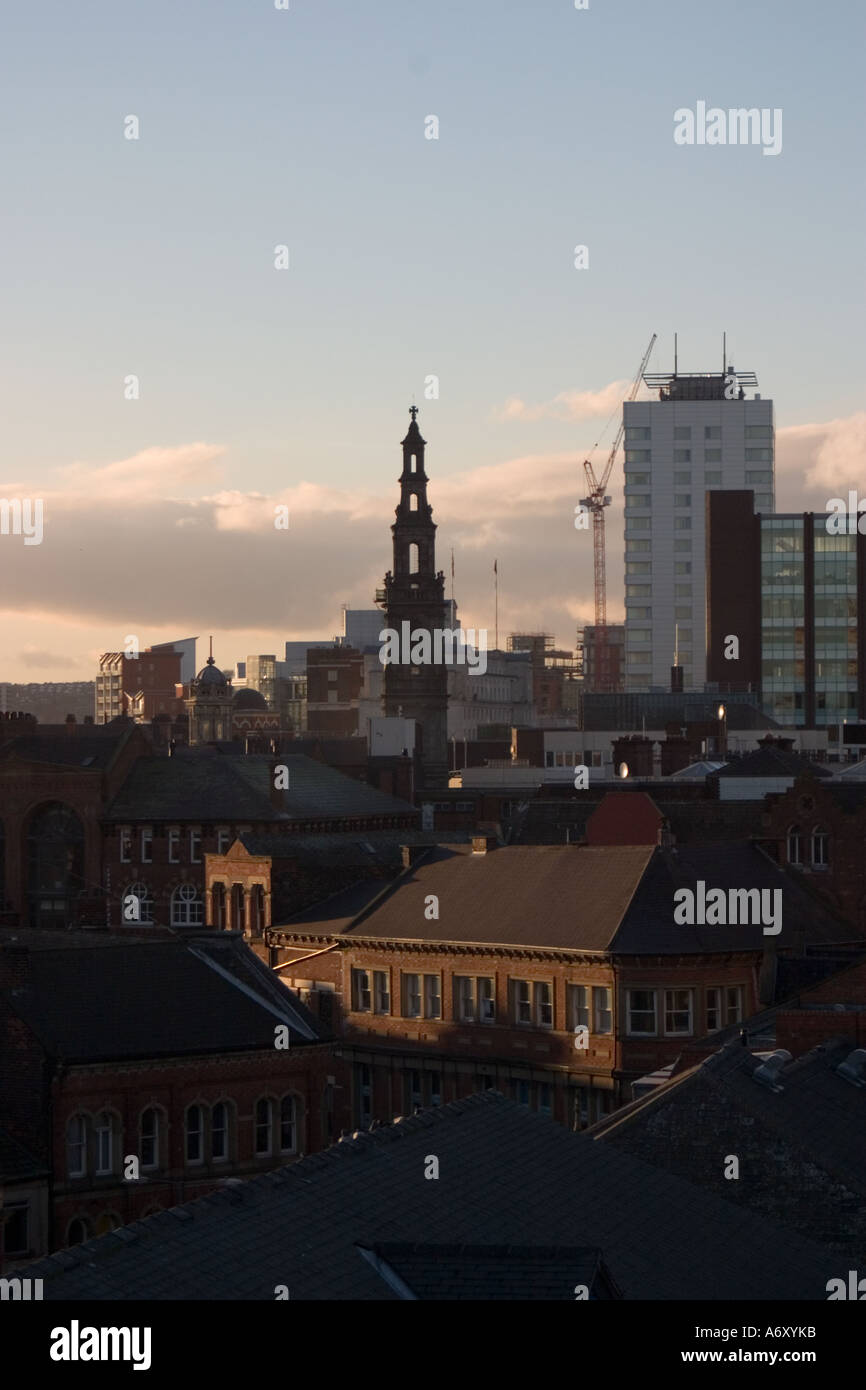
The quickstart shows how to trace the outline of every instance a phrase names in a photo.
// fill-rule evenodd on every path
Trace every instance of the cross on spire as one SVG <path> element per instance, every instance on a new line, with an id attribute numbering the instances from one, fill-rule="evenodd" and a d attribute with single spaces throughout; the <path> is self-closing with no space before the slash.
<path id="1" fill-rule="evenodd" d="M 413 399 L 413 404 L 410 408 L 410 414 L 412 417 L 413 424 L 415 422 L 418 411 L 418 407 L 414 403 Z"/>

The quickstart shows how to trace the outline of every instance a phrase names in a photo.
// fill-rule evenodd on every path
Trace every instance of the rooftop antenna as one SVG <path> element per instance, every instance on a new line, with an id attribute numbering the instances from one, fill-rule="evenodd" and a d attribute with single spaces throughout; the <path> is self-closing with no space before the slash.
<path id="1" fill-rule="evenodd" d="M 675 625 L 675 638 L 674 661 L 674 666 L 679 666 L 678 649 L 678 622 Z"/>
<path id="2" fill-rule="evenodd" d="M 727 333 L 723 332 L 723 375 L 726 375 L 727 371 L 726 340 L 726 334 Z"/>
<path id="3" fill-rule="evenodd" d="M 678 355 L 677 332 L 674 335 L 674 377 L 676 377 L 678 372 Z"/>

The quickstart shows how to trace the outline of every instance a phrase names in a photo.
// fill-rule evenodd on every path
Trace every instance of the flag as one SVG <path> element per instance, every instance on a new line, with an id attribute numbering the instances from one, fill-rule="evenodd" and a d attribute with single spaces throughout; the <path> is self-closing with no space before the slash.
<path id="1" fill-rule="evenodd" d="M 498 560 L 494 559 L 494 574 L 498 575 Z"/>

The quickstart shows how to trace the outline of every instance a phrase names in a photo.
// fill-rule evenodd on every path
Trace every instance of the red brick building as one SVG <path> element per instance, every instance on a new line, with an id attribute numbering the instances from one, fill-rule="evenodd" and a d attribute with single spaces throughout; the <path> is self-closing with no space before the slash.
<path id="1" fill-rule="evenodd" d="M 333 738 L 346 738 L 358 733 L 359 705 L 364 677 L 363 655 L 352 647 L 336 647 L 330 648 L 310 648 L 307 653 L 307 730 L 310 735 L 321 735 Z"/>
<path id="2" fill-rule="evenodd" d="M 318 990 L 326 990 L 343 1039 L 353 1047 L 353 1116 L 358 1126 L 491 1085 L 577 1128 L 592 1122 L 629 1097 L 632 1080 L 675 1061 L 689 1041 L 747 1019 L 763 1003 L 758 984 L 765 955 L 852 942 L 857 934 L 819 906 L 752 844 L 676 850 L 648 845 L 497 846 L 491 838 L 425 851 L 407 850 L 404 872 L 390 887 L 364 883 L 276 926 L 267 935 L 272 964 L 315 1005 Z M 780 887 L 784 897 L 783 930 L 770 941 L 757 923 L 707 928 L 674 924 L 674 890 L 700 878 L 714 886 Z"/>
<path id="3" fill-rule="evenodd" d="M 23 1259 L 83 1240 L 212 1190 L 227 1178 L 252 1176 L 328 1146 L 349 1122 L 341 1060 L 313 1017 L 234 934 L 148 939 L 130 937 L 94 939 L 93 933 L 33 933 L 24 938 L 5 933 L 0 941 L 0 1108 L 9 1137 L 48 1169 L 51 1198 L 46 1231 L 34 1201 L 29 1249 L 16 1252 Z"/>
<path id="4" fill-rule="evenodd" d="M 822 781 L 806 776 L 799 778 L 786 792 L 768 797 L 762 832 L 779 863 L 802 877 L 812 891 L 860 928 L 866 927 L 866 859 L 862 850 L 866 837 L 866 784 Z"/>

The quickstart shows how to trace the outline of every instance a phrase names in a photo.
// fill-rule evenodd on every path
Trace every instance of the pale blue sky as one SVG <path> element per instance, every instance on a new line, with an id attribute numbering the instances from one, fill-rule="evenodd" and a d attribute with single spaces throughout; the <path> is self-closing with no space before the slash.
<path id="1" fill-rule="evenodd" d="M 734 363 L 755 370 L 782 427 L 847 417 L 863 407 L 863 63 L 866 10 L 860 0 L 727 0 L 594 0 L 581 12 L 568 0 L 293 0 L 287 13 L 265 0 L 102 0 L 7 4 L 0 42 L 0 232 L 2 479 L 50 492 L 73 461 L 95 468 L 155 447 L 175 450 L 200 440 L 224 448 L 222 486 L 270 494 L 308 480 L 324 487 L 393 493 L 407 406 L 416 392 L 433 480 L 528 455 L 563 455 L 592 445 L 606 419 L 501 419 L 508 398 L 539 404 L 564 391 L 594 391 L 633 375 L 652 331 L 660 334 L 653 367 L 668 367 L 676 328 L 682 369 L 717 367 L 724 328 Z M 677 148 L 672 139 L 674 109 L 707 105 L 783 108 L 783 153 L 772 159 L 756 148 Z M 70 653 L 81 642 L 43 630 L 37 645 Z M 92 579 L 82 569 L 79 614 L 95 613 Z M 178 628 L 206 627 L 207 608 L 178 613 Z M 123 139 L 123 118 L 133 112 L 142 124 L 138 142 Z M 274 244 L 290 246 L 291 270 L 273 270 Z M 388 564 L 387 508 L 373 569 Z M 141 400 L 123 400 L 125 374 L 140 375 Z M 590 270 L 574 270 L 572 247 L 590 246 Z M 424 376 L 440 376 L 440 400 L 424 402 Z M 85 627 L 113 632 L 115 617 L 106 609 Z M 440 118 L 440 140 L 424 139 L 424 116 Z M 188 484 L 169 495 L 194 497 L 215 489 Z M 561 622 L 556 613 L 539 612 L 537 627 Z M 290 613 L 279 631 L 304 627 Z"/>

